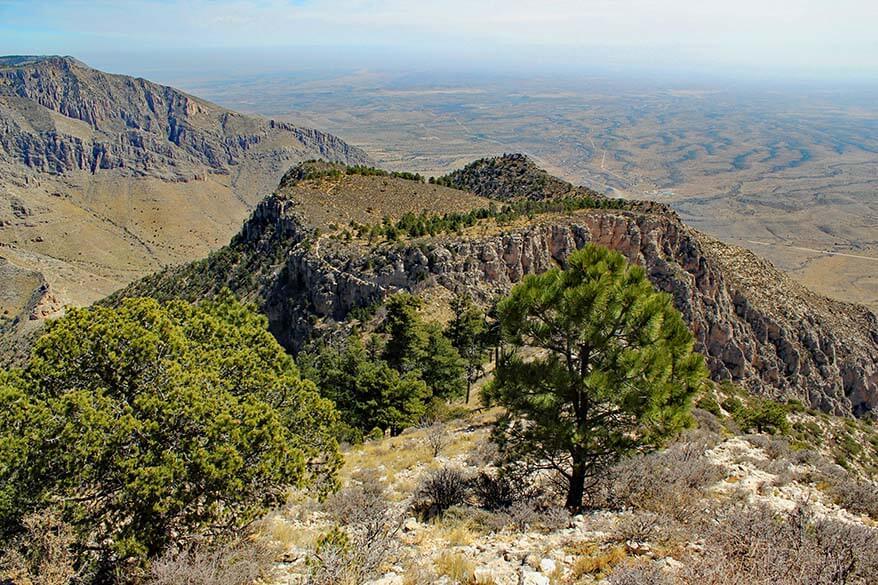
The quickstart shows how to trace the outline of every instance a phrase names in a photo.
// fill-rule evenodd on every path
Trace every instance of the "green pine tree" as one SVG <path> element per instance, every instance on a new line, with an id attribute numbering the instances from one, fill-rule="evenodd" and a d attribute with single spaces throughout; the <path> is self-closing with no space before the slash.
<path id="1" fill-rule="evenodd" d="M 383 351 L 383 359 L 393 368 L 402 373 L 413 371 L 419 367 L 425 355 L 428 342 L 428 335 L 418 314 L 421 304 L 420 299 L 408 293 L 399 293 L 388 298 L 386 305 L 387 312 L 383 327 L 389 337 Z"/>
<path id="2" fill-rule="evenodd" d="M 435 323 L 430 323 L 425 326 L 427 338 L 427 345 L 419 364 L 422 379 L 432 391 L 434 395 L 447 401 L 458 398 L 463 395 L 466 381 L 466 363 L 447 337 L 443 333 L 441 327 Z"/>
<path id="3" fill-rule="evenodd" d="M 483 366 L 486 351 L 485 342 L 486 323 L 484 314 L 472 301 L 468 295 L 456 295 L 450 304 L 454 316 L 448 325 L 445 333 L 464 361 L 466 372 L 466 389 L 465 402 L 469 403 L 472 385 L 483 373 Z"/>
<path id="4" fill-rule="evenodd" d="M 642 268 L 630 264 L 619 254 L 593 244 L 569 256 L 567 268 L 526 277 L 497 308 L 505 340 L 513 348 L 499 361 L 495 379 L 486 392 L 487 399 L 505 406 L 508 413 L 497 430 L 506 456 L 559 473 L 567 482 L 567 508 L 581 510 L 587 484 L 602 470 L 629 453 L 658 446 L 689 423 L 692 396 L 706 378 L 706 368 L 702 357 L 693 351 L 693 337 L 669 296 L 653 289 Z M 519 350 L 529 348 L 526 359 Z"/>
<path id="5" fill-rule="evenodd" d="M 322 394 L 334 402 L 346 424 L 366 432 L 376 428 L 389 431 L 394 435 L 417 423 L 425 412 L 427 403 L 431 395 L 429 388 L 420 378 L 420 369 L 401 374 L 385 361 L 370 355 L 369 350 L 358 337 L 351 336 L 342 348 L 324 347 L 315 355 L 306 355 L 302 361 L 308 365 L 304 373 L 317 383 Z"/>

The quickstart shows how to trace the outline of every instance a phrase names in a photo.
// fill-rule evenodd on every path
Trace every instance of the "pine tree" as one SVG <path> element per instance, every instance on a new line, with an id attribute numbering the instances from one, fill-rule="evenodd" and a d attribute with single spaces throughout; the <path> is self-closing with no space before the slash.
<path id="1" fill-rule="evenodd" d="M 427 343 L 425 351 L 419 365 L 422 379 L 437 397 L 448 400 L 459 398 L 463 394 L 466 374 L 466 363 L 447 337 L 443 333 L 441 327 L 435 323 L 426 324 Z"/>
<path id="2" fill-rule="evenodd" d="M 505 406 L 508 413 L 497 430 L 505 455 L 560 474 L 568 483 L 566 507 L 581 510 L 587 482 L 594 479 L 598 473 L 627 454 L 656 447 L 684 427 L 690 419 L 691 398 L 707 376 L 703 358 L 693 351 L 693 337 L 668 295 L 654 290 L 641 267 L 628 264 L 622 255 L 592 244 L 570 256 L 566 270 L 554 270 L 525 278 L 498 307 L 503 336 L 512 348 L 499 361 L 495 379 L 486 392 L 487 399 Z M 519 350 L 531 348 L 528 360 Z"/>
<path id="3" fill-rule="evenodd" d="M 427 335 L 418 313 L 421 303 L 418 298 L 406 293 L 399 293 L 389 298 L 386 303 L 387 313 L 384 323 L 384 331 L 390 336 L 384 348 L 383 357 L 391 367 L 403 374 L 418 368 L 425 354 L 427 345 Z"/>
<path id="4" fill-rule="evenodd" d="M 483 372 L 482 364 L 484 363 L 485 352 L 484 337 L 486 326 L 484 313 L 476 306 L 468 295 L 458 295 L 451 301 L 451 309 L 454 315 L 446 330 L 446 335 L 465 362 L 467 384 L 465 402 L 469 403 L 472 384 L 478 379 Z"/>

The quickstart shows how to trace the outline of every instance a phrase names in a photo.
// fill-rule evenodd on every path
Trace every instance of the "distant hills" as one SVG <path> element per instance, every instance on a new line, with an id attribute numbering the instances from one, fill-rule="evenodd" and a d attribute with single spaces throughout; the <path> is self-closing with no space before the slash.
<path id="1" fill-rule="evenodd" d="M 100 72 L 69 56 L 0 56 L 0 259 L 4 275 L 17 275 L 0 281 L 1 317 L 7 321 L 29 317 L 35 290 L 52 291 L 54 303 L 88 304 L 132 280 L 166 265 L 198 258 L 228 241 L 258 201 L 273 190 L 284 171 L 299 161 L 317 157 L 353 164 L 369 162 L 366 154 L 333 135 L 281 122 L 241 115 L 175 89 L 138 78 Z"/>

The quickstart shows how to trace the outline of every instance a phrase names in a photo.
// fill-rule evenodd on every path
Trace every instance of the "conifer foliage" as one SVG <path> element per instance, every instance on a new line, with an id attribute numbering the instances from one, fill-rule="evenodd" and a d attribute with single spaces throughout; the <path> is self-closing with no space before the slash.
<path id="1" fill-rule="evenodd" d="M 587 487 L 600 471 L 629 453 L 657 447 L 687 424 L 692 396 L 707 377 L 703 358 L 693 351 L 693 337 L 669 295 L 655 291 L 642 268 L 629 264 L 621 254 L 591 244 L 569 257 L 566 269 L 528 276 L 497 307 L 505 341 L 509 346 L 498 364 L 495 380 L 486 391 L 486 398 L 507 408 L 507 416 L 497 430 L 506 456 L 561 475 L 567 486 L 567 508 L 580 510 Z"/>
<path id="2" fill-rule="evenodd" d="M 76 532 L 77 569 L 112 570 L 159 555 L 171 544 L 179 546 L 190 538 L 209 539 L 232 533 L 286 499 L 290 488 L 310 486 L 323 491 L 334 488 L 341 459 L 332 430 L 339 416 L 330 401 L 320 397 L 312 383 L 301 379 L 294 363 L 268 332 L 266 319 L 228 294 L 196 306 L 180 301 L 163 304 L 151 299 L 125 299 L 118 308 L 70 309 L 38 342 L 24 371 L 0 375 L 0 540 L 14 536 L 26 514 L 53 508 Z"/>

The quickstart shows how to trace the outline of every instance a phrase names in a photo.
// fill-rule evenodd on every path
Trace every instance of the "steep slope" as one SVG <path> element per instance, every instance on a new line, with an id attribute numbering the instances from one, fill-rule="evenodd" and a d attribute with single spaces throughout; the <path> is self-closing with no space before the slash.
<path id="1" fill-rule="evenodd" d="M 755 393 L 793 397 L 830 412 L 862 415 L 878 408 L 878 319 L 865 308 L 826 299 L 798 286 L 768 263 L 739 248 L 723 245 L 684 225 L 670 209 L 654 203 L 590 200 L 587 208 L 519 215 L 489 215 L 466 227 L 422 237 L 375 238 L 372 229 L 334 227 L 322 218 L 320 231 L 306 213 L 316 196 L 342 201 L 352 184 L 362 191 L 371 183 L 375 215 L 394 217 L 395 204 L 382 208 L 383 194 L 391 184 L 407 192 L 414 203 L 457 197 L 458 209 L 478 210 L 487 200 L 453 190 L 435 191 L 436 186 L 397 178 L 346 176 L 294 182 L 262 202 L 231 244 L 208 259 L 150 276 L 120 292 L 124 295 L 200 298 L 227 286 L 261 305 L 277 338 L 294 351 L 320 326 L 345 320 L 352 309 L 369 306 L 400 289 L 447 299 L 452 292 L 467 291 L 485 303 L 505 292 L 525 275 L 563 265 L 570 253 L 591 241 L 620 251 L 632 261 L 644 266 L 656 287 L 670 293 L 690 325 L 715 379 L 739 381 Z M 479 179 L 492 194 L 491 176 Z"/>
<path id="2" fill-rule="evenodd" d="M 64 301 L 80 304 L 94 301 L 135 278 L 169 264 L 199 258 L 228 241 L 257 202 L 273 190 L 284 171 L 300 160 L 319 157 L 351 163 L 367 163 L 367 155 L 332 135 L 288 124 L 241 115 L 171 88 L 140 79 L 97 71 L 70 57 L 0 57 L 0 255 L 24 270 L 40 272 Z"/>

